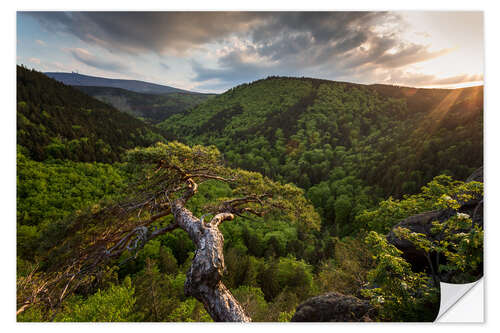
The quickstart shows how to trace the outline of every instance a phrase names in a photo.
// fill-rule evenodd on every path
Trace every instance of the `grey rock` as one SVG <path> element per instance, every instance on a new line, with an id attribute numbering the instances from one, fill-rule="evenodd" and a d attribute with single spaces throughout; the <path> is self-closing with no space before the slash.
<path id="1" fill-rule="evenodd" d="M 291 320 L 293 322 L 370 322 L 375 315 L 375 311 L 368 301 L 361 300 L 353 296 L 344 295 L 339 293 L 330 293 L 310 298 L 298 306 L 294 315 Z"/>

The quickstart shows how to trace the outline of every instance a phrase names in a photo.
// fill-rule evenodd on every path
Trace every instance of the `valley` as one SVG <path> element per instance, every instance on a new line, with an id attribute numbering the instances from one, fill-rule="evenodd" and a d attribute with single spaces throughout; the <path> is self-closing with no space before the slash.
<path id="1" fill-rule="evenodd" d="M 344 321 L 433 321 L 439 308 L 439 290 L 434 283 L 437 277 L 463 283 L 482 277 L 482 218 L 473 213 L 482 207 L 482 178 L 467 179 L 483 165 L 483 86 L 455 89 L 422 89 L 385 85 L 366 85 L 309 78 L 274 76 L 236 86 L 220 94 L 202 94 L 140 83 L 120 82 L 81 75 L 80 81 L 52 73 L 45 74 L 17 66 L 17 252 L 19 321 L 194 321 L 208 321 L 220 319 L 204 305 L 204 297 L 183 292 L 186 276 L 193 280 L 192 266 L 200 252 L 192 235 L 176 225 L 176 203 L 189 211 L 196 223 L 205 224 L 220 211 L 232 216 L 216 226 L 224 238 L 218 250 L 223 251 L 223 272 L 218 277 L 247 315 L 255 321 L 292 321 L 307 314 L 296 314 L 299 305 L 312 297 L 335 291 L 335 298 L 360 304 Z M 441 234 L 450 246 L 441 248 L 430 231 L 424 235 L 393 229 L 401 221 L 436 209 L 451 213 L 439 217 Z M 390 232 L 411 241 L 417 247 L 430 242 L 435 246 L 430 265 L 417 263 L 387 240 Z M 42 283 L 52 286 L 42 293 L 35 294 L 33 288 Z M 91 270 L 87 258 L 94 258 L 96 263 Z M 120 249 L 113 258 L 102 255 Z M 438 257 L 447 265 L 431 263 Z M 465 230 L 458 240 L 455 229 Z M 74 275 L 68 283 L 63 272 Z"/>

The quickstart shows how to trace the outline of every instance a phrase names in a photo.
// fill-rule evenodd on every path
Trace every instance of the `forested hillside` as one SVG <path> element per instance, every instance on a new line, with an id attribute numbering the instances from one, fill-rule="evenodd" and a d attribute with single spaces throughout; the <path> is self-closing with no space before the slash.
<path id="1" fill-rule="evenodd" d="M 17 143 L 27 148 L 29 157 L 39 161 L 49 158 L 60 158 L 87 162 L 91 161 L 110 162 L 119 160 L 119 156 L 127 149 L 139 146 L 145 146 L 162 139 L 160 131 L 127 114 L 88 96 L 76 89 L 49 78 L 42 73 L 17 66 Z"/>
<path id="2" fill-rule="evenodd" d="M 376 85 L 370 86 L 313 79 L 274 77 L 235 87 L 192 108 L 180 109 L 159 125 L 171 141 L 159 136 L 160 131 L 125 113 L 38 73 L 18 66 L 17 233 L 17 304 L 19 321 L 284 321 L 297 320 L 296 308 L 311 297 L 335 291 L 338 302 L 355 300 L 365 312 L 347 311 L 337 317 L 357 321 L 434 321 L 439 307 L 439 279 L 458 283 L 471 282 L 482 276 L 482 176 L 465 179 L 482 164 L 482 87 L 453 90 L 418 89 Z M 415 213 L 436 218 L 425 221 L 426 230 L 414 229 Z M 394 238 L 406 240 L 411 250 L 398 248 Z"/>
<path id="3" fill-rule="evenodd" d="M 482 164 L 483 154 L 482 150 L 483 138 L 482 132 L 483 88 L 479 87 L 452 90 L 442 89 L 421 89 L 379 85 L 370 86 L 305 78 L 273 77 L 238 86 L 184 113 L 172 116 L 159 126 L 180 140 L 189 143 L 215 144 L 224 154 L 228 162 L 232 165 L 259 172 L 271 178 L 294 183 L 307 190 L 307 194 L 321 213 L 326 226 L 335 226 L 337 235 L 345 235 L 354 230 L 354 217 L 364 209 L 389 196 L 399 197 L 415 193 L 435 176 L 445 173 L 457 179 L 464 179 Z"/>
<path id="4" fill-rule="evenodd" d="M 194 107 L 210 98 L 214 96 L 213 94 L 204 94 L 179 92 L 175 92 L 164 94 L 153 94 L 139 93 L 120 88 L 88 86 L 74 86 L 74 87 L 95 98 L 112 106 L 121 111 L 126 112 L 147 122 L 155 124 L 161 122 L 173 114 L 180 113 Z"/>

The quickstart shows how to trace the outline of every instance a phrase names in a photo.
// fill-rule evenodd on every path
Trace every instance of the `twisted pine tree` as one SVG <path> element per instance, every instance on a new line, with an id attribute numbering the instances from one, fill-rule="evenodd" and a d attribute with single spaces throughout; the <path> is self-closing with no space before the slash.
<path id="1" fill-rule="evenodd" d="M 224 271 L 223 236 L 219 228 L 221 223 L 233 220 L 236 216 L 263 215 L 272 213 L 299 225 L 301 229 L 318 228 L 320 218 L 304 197 L 302 190 L 290 184 L 283 185 L 272 181 L 259 174 L 225 166 L 220 153 L 215 147 L 189 146 L 176 142 L 166 144 L 160 143 L 148 148 L 137 148 L 127 153 L 127 160 L 140 176 L 140 180 L 130 187 L 128 198 L 119 202 L 106 205 L 102 208 L 97 205 L 71 219 L 55 224 L 49 241 L 41 245 L 47 249 L 43 267 L 18 280 L 18 314 L 34 304 L 44 303 L 48 309 L 56 310 L 67 295 L 92 283 L 102 275 L 106 268 L 125 253 L 136 253 L 150 240 L 179 228 L 186 232 L 195 245 L 196 251 L 185 280 L 185 292 L 187 296 L 193 296 L 202 303 L 214 321 L 250 321 L 251 319 L 221 280 Z M 198 219 L 187 206 L 189 200 L 195 196 L 201 183 L 210 180 L 228 183 L 232 190 L 232 197 L 219 197 L 203 208 L 206 213 Z"/>

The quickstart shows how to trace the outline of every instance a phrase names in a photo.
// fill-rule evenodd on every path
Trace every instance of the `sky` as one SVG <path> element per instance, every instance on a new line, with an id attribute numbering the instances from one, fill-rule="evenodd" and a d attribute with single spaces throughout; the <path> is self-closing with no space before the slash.
<path id="1" fill-rule="evenodd" d="M 381 12 L 352 12 L 17 12 L 17 63 L 45 72 L 71 72 L 113 78 L 141 80 L 195 91 L 220 93 L 239 84 L 261 79 L 271 75 L 290 76 L 302 76 L 368 84 L 377 83 L 419 87 L 438 87 L 451 88 L 482 84 L 484 67 L 483 13 L 479 11 L 439 11 Z"/>

